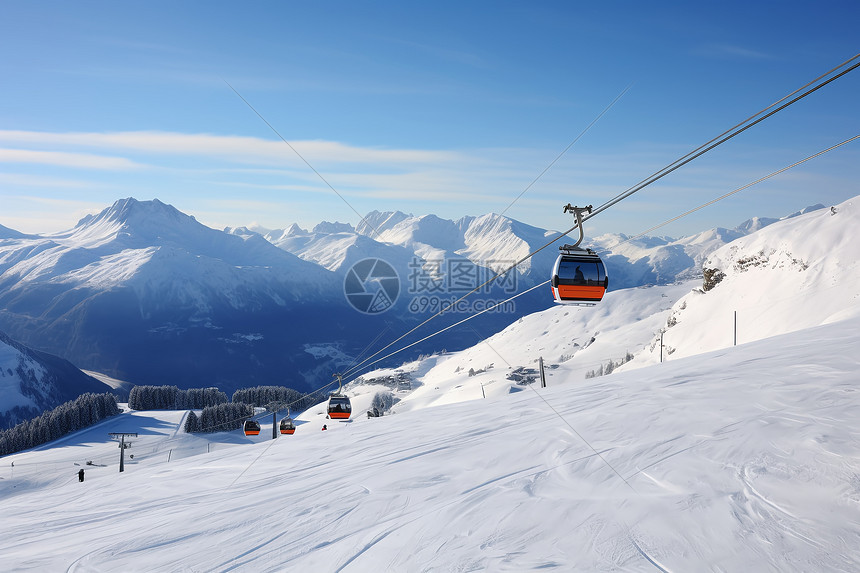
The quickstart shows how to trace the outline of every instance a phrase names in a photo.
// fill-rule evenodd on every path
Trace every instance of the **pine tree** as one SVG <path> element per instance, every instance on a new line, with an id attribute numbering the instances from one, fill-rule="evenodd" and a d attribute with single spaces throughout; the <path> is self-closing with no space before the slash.
<path id="1" fill-rule="evenodd" d="M 198 417 L 193 410 L 189 412 L 185 422 L 184 431 L 187 433 L 193 433 L 199 431 L 199 424 Z"/>

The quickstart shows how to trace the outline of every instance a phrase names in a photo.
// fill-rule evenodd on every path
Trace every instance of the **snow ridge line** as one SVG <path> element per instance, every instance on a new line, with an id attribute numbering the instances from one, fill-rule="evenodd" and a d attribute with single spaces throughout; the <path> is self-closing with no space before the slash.
<path id="1" fill-rule="evenodd" d="M 669 573 L 671 572 L 660 564 L 645 551 L 643 549 L 638 543 L 635 539 L 632 534 L 628 528 L 628 537 L 640 555 L 641 555 L 651 564 L 656 568 L 663 573 Z"/>

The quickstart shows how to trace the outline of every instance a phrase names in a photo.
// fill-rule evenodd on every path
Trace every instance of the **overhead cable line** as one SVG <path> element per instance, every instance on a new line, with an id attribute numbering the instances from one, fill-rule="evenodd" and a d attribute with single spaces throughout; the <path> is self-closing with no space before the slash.
<path id="1" fill-rule="evenodd" d="M 363 366 L 368 367 L 403 351 L 453 328 L 494 309 L 516 298 L 545 285 L 551 281 L 547 280 L 507 299 L 496 303 L 476 313 L 472 314 L 461 320 L 437 331 L 380 358 L 368 364 L 363 363 L 358 365 L 345 373 L 344 376 Z M 368 360 L 373 357 L 372 355 Z"/>
<path id="2" fill-rule="evenodd" d="M 858 54 L 792 92 L 716 137 L 670 164 L 582 217 L 583 222 L 614 205 L 709 151 L 805 97 L 860 66 L 859 62 L 822 82 L 814 85 L 820 80 L 860 58 Z M 438 311 L 343 374 L 345 377 L 361 368 L 372 359 L 429 322 L 453 308 L 461 301 L 489 285 L 561 238 L 579 228 L 578 224 L 561 233 L 551 240 L 530 253 Z M 810 86 L 813 87 L 775 109 L 771 108 Z M 771 111 L 760 117 L 761 113 L 771 109 Z"/>
<path id="3" fill-rule="evenodd" d="M 240 93 L 226 80 L 222 78 L 224 82 L 252 111 L 281 139 L 317 176 L 326 185 L 359 217 L 360 221 L 366 224 L 375 233 L 377 237 L 380 237 L 380 232 L 368 221 L 366 217 L 361 215 L 344 196 L 333 187 L 330 182 L 303 157 L 293 145 L 288 142 Z"/>
<path id="4" fill-rule="evenodd" d="M 828 152 L 860 138 L 860 135 L 856 135 L 848 139 L 778 170 L 707 202 L 663 222 L 651 227 L 640 233 L 626 239 L 614 246 L 622 245 L 645 235 L 655 230 L 720 201 L 748 188 L 782 173 L 790 169 L 822 155 Z"/>
<path id="5" fill-rule="evenodd" d="M 756 180 L 646 230 L 628 239 L 621 244 L 631 241 L 645 234 L 688 215 L 795 167 L 860 138 L 860 134 L 839 143 Z M 505 303 L 551 282 L 547 280 L 488 308 L 440 330 L 400 349 L 378 359 L 366 366 L 370 366 L 468 321 Z M 637 472 L 626 478 L 611 464 L 574 428 L 572 424 L 541 395 L 535 389 L 536 393 L 547 405 L 601 460 L 609 468 L 632 490 L 636 492 L 629 480 L 641 471 Z M 304 399 L 333 385 L 332 382 L 309 392 L 304 394 L 299 398 L 289 403 L 288 407 Z M 266 453 L 274 441 L 234 479 L 228 487 L 234 485 L 261 456 Z M 230 420 L 217 426 L 230 423 Z M 493 352 L 499 353 L 491 346 Z"/>
<path id="6" fill-rule="evenodd" d="M 795 167 L 811 160 L 860 138 L 859 134 L 789 165 L 747 184 L 687 211 L 626 239 L 619 244 L 624 244 L 709 206 Z M 475 314 L 442 329 L 402 348 L 386 355 L 364 366 L 368 367 L 397 354 L 407 349 L 466 322 L 484 313 L 492 310 L 520 296 L 545 285 L 551 281 L 547 280 Z M 298 398 L 286 404 L 291 406 L 318 392 L 322 391 L 334 385 L 335 381 L 305 393 Z M 227 425 L 234 421 L 246 419 L 242 417 L 235 420 L 229 420 L 213 427 Z M 379 336 L 372 341 L 368 347 L 378 340 Z M 351 367 L 346 373 L 354 371 Z M 367 351 L 367 347 L 360 355 Z"/>
<path id="7" fill-rule="evenodd" d="M 543 171 L 529 183 L 517 197 L 512 200 L 510 204 L 500 213 L 500 216 L 504 215 L 551 167 L 576 143 L 604 116 L 627 92 L 633 84 L 629 84 L 617 97 L 607 106 L 578 134 L 574 140 L 545 167 Z"/>
<path id="8" fill-rule="evenodd" d="M 845 66 L 860 57 L 859 53 L 836 67 L 821 75 L 767 107 L 702 145 L 613 198 L 583 217 L 583 221 L 587 220 L 637 192 L 709 151 L 800 100 L 835 80 L 860 66 L 860 61 L 820 83 L 815 83 Z M 810 86 L 814 86 L 796 97 L 774 109 L 770 109 Z M 761 116 L 767 109 L 771 111 Z"/>
<path id="9" fill-rule="evenodd" d="M 594 125 L 628 92 L 633 84 L 629 84 L 597 116 L 578 134 L 576 138 L 549 163 L 538 176 L 533 179 L 523 190 L 499 215 L 502 216 L 572 147 Z M 385 350 L 415 330 L 446 311 L 481 288 L 491 283 L 497 278 L 505 274 L 538 252 L 542 247 L 516 263 L 511 267 L 496 275 L 482 285 L 460 297 L 449 306 L 444 308 L 400 337 L 393 341 L 375 354 L 370 356 L 368 360 Z M 357 365 L 355 369 L 350 368 L 342 375 L 347 376 L 356 369 L 362 367 L 366 361 Z M 554 242 L 561 237 L 555 237 Z M 378 360 L 373 362 L 374 365 Z"/>
<path id="10" fill-rule="evenodd" d="M 860 135 L 857 135 L 767 175 L 677 216 L 628 239 L 632 240 L 666 224 L 677 220 L 759 183 L 853 141 L 860 138 Z M 552 411 L 601 461 L 633 491 L 637 491 L 629 481 L 643 470 L 638 471 L 625 478 L 614 465 L 609 462 L 550 402 L 533 387 L 529 385 L 535 393 Z M 384 356 L 367 365 L 368 367 L 450 329 L 460 325 L 495 307 L 530 291 L 543 286 L 551 281 L 548 280 L 495 305 L 489 309 L 467 317 L 419 340 Z M 505 359 L 493 346 L 488 344 L 493 352 L 494 352 L 507 363 Z M 690 449 L 698 444 L 686 448 Z"/>
<path id="11" fill-rule="evenodd" d="M 670 219 L 652 227 L 618 244 L 627 243 L 652 231 L 682 218 L 717 202 L 795 167 L 860 138 L 860 134 L 850 138 L 767 175 Z M 496 304 L 491 307 L 444 328 L 396 351 L 390 353 L 368 364 L 363 362 L 355 368 L 368 367 L 463 323 L 479 315 L 489 311 L 515 298 L 551 282 L 548 280 Z M 490 280 L 479 288 L 484 286 L 513 268 L 553 242 L 557 241 L 561 235 L 551 242 L 546 244 Z M 468 293 L 450 305 L 452 306 L 472 293 Z M 430 318 L 434 318 L 445 311 L 441 311 Z M 427 320 L 419 326 L 427 323 L 431 319 Z M 348 373 L 356 369 L 352 368 Z"/>

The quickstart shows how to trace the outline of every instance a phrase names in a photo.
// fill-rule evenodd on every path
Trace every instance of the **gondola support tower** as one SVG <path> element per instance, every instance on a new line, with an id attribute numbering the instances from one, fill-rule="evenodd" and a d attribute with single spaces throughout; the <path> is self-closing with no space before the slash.
<path id="1" fill-rule="evenodd" d="M 120 457 L 119 472 L 124 472 L 124 450 L 131 447 L 131 443 L 126 441 L 126 438 L 138 438 L 138 433 L 109 433 L 110 439 L 119 441 Z"/>

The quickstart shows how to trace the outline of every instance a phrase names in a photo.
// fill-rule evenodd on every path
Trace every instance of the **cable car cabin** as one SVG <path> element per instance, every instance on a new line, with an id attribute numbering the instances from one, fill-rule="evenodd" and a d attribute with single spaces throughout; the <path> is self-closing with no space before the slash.
<path id="1" fill-rule="evenodd" d="M 252 420 L 245 420 L 243 427 L 244 433 L 246 436 L 255 435 L 260 435 L 261 427 L 258 421 Z"/>
<path id="2" fill-rule="evenodd" d="M 281 420 L 279 425 L 281 434 L 291 435 L 295 433 L 296 427 L 292 419 L 288 417 Z"/>
<path id="3" fill-rule="evenodd" d="M 348 419 L 351 414 L 351 404 L 349 399 L 347 396 L 339 394 L 331 394 L 328 403 L 327 413 L 329 418 L 334 419 Z"/>
<path id="4" fill-rule="evenodd" d="M 590 249 L 575 249 L 560 247 L 560 253 L 554 266 L 551 282 L 554 302 L 564 304 L 591 306 L 601 301 L 608 287 L 608 279 L 605 267 L 599 256 Z"/>

